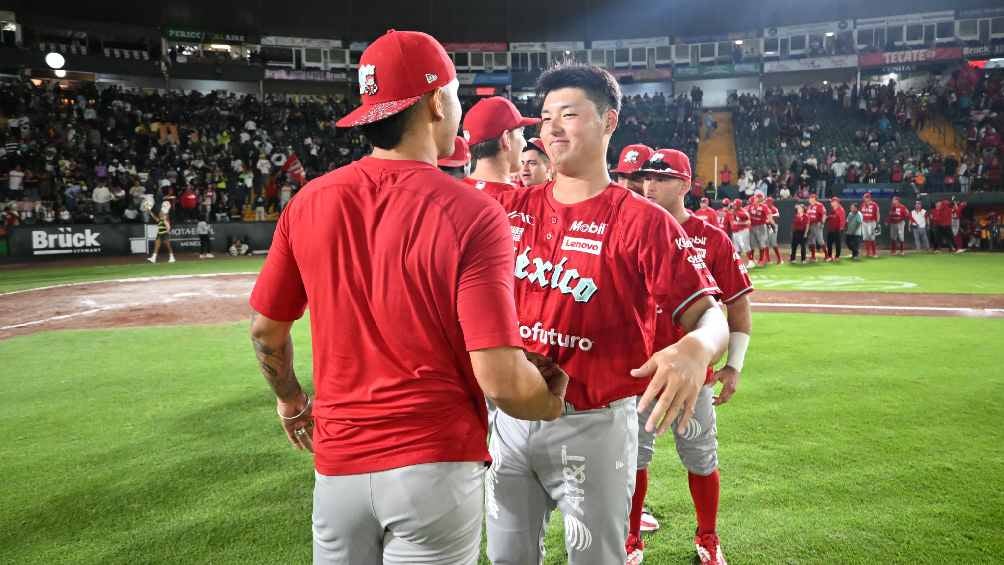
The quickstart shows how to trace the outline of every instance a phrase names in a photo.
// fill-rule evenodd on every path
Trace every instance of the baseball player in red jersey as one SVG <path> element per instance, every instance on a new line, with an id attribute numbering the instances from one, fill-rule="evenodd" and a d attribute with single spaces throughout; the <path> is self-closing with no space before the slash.
<path id="1" fill-rule="evenodd" d="M 531 138 L 528 142 L 521 155 L 520 160 L 520 177 L 522 186 L 527 187 L 538 184 L 542 184 L 550 180 L 552 175 L 551 170 L 551 163 L 542 142 L 539 138 Z"/>
<path id="2" fill-rule="evenodd" d="M 963 253 L 967 251 L 967 247 L 963 243 L 962 236 L 960 235 L 961 225 L 961 216 L 964 210 L 967 206 L 967 201 L 960 202 L 956 201 L 953 195 L 951 203 L 952 217 L 951 224 L 951 231 L 953 235 L 954 245 L 957 253 Z"/>
<path id="3" fill-rule="evenodd" d="M 340 127 L 358 126 L 374 147 L 373 154 L 309 182 L 281 213 L 269 253 L 249 301 L 254 311 L 251 335 L 261 370 L 277 396 L 277 414 L 291 444 L 314 452 L 315 475 L 313 528 L 314 564 L 442 563 L 465 565 L 477 563 L 483 517 L 483 477 L 488 455 L 486 395 L 502 411 L 526 419 L 555 419 L 563 410 L 567 375 L 535 358 L 549 375 L 551 388 L 522 350 L 513 295 L 511 233 L 503 209 L 493 200 L 436 169 L 436 160 L 451 153 L 461 112 L 454 66 L 442 46 L 426 33 L 388 31 L 361 55 L 359 74 L 362 106 L 337 122 Z M 292 324 L 310 307 L 315 398 L 305 395 L 293 371 Z"/>
<path id="4" fill-rule="evenodd" d="M 719 227 L 731 238 L 732 231 L 731 224 L 731 201 L 727 198 L 723 198 L 721 202 L 721 208 L 717 209 L 718 215 Z"/>
<path id="5" fill-rule="evenodd" d="M 513 103 L 505 98 L 496 96 L 480 100 L 468 110 L 463 122 L 463 133 L 469 144 L 474 163 L 474 170 L 465 181 L 476 189 L 485 191 L 491 196 L 495 196 L 499 193 L 515 189 L 516 185 L 512 184 L 512 176 L 520 173 L 520 158 L 527 143 L 524 137 L 524 127 L 539 124 L 540 119 L 523 117 Z"/>
<path id="6" fill-rule="evenodd" d="M 865 192 L 860 208 L 863 217 L 862 228 L 863 234 L 862 238 L 865 248 L 865 256 L 874 258 L 877 257 L 876 234 L 877 225 L 880 220 L 880 210 L 878 204 L 873 200 L 870 192 Z"/>
<path id="7" fill-rule="evenodd" d="M 754 268 L 756 264 L 752 259 L 752 252 L 750 242 L 750 233 L 751 219 L 741 199 L 737 198 L 731 201 L 732 208 L 728 217 L 732 240 L 737 252 L 743 257 L 748 259 L 747 268 Z"/>
<path id="8" fill-rule="evenodd" d="M 452 154 L 444 158 L 438 159 L 437 164 L 441 170 L 460 180 L 467 178 L 470 173 L 470 152 L 469 147 L 465 139 L 461 136 L 456 136 L 454 144 L 454 150 Z"/>
<path id="9" fill-rule="evenodd" d="M 894 196 L 891 203 L 887 220 L 889 225 L 890 239 L 890 255 L 905 255 L 905 222 L 910 219 L 910 215 L 909 211 L 901 202 L 899 196 Z"/>
<path id="10" fill-rule="evenodd" d="M 688 422 L 705 379 L 704 367 L 726 348 L 727 322 L 711 296 L 720 292 L 709 272 L 689 248 L 678 248 L 673 242 L 686 234 L 669 214 L 636 193 L 611 182 L 604 157 L 617 123 L 622 98 L 615 78 L 599 67 L 570 64 L 551 69 L 540 76 L 536 90 L 543 99 L 541 137 L 556 169 L 555 181 L 498 196 L 510 219 L 516 256 L 515 269 L 519 329 L 527 350 L 547 356 L 569 373 L 565 415 L 550 423 L 527 422 L 496 411 L 490 442 L 493 464 L 485 483 L 489 559 L 497 565 L 541 563 L 543 537 L 550 512 L 557 507 L 563 515 L 569 564 L 624 564 L 628 517 L 635 479 L 639 410 L 653 410 L 645 429 L 662 433 L 675 421 Z M 689 333 L 673 345 L 653 352 L 656 307 Z"/>
<path id="11" fill-rule="evenodd" d="M 842 253 L 842 232 L 847 227 L 846 215 L 846 211 L 843 207 L 839 198 L 835 196 L 830 198 L 830 211 L 826 216 L 825 224 L 826 228 L 826 262 L 838 262 Z"/>
<path id="12" fill-rule="evenodd" d="M 643 175 L 639 172 L 641 167 L 645 164 L 653 152 L 653 149 L 643 144 L 632 144 L 623 148 L 619 157 L 617 167 L 611 171 L 615 176 L 615 181 L 622 186 L 626 187 L 638 194 L 643 194 Z"/>
<path id="13" fill-rule="evenodd" d="M 826 211 L 824 205 L 819 202 L 815 194 L 810 194 L 809 201 L 806 211 L 809 223 L 808 239 L 808 243 L 810 251 L 810 261 L 815 262 L 817 247 L 820 251 L 825 250 L 825 242 L 823 234 L 823 225 L 826 215 Z"/>
<path id="14" fill-rule="evenodd" d="M 680 247 L 690 247 L 707 266 L 719 284 L 722 300 L 727 306 L 730 333 L 729 362 L 717 375 L 709 366 L 705 386 L 702 390 L 694 417 L 685 432 L 674 434 L 678 453 L 688 472 L 688 479 L 698 521 L 695 544 L 701 564 L 725 565 L 725 561 L 716 530 L 719 493 L 719 475 L 717 467 L 717 432 L 714 405 L 726 403 L 736 391 L 751 332 L 751 316 L 748 295 L 753 289 L 743 260 L 736 252 L 727 235 L 714 225 L 691 213 L 683 206 L 691 169 L 689 160 L 684 153 L 671 149 L 659 149 L 644 169 L 646 173 L 646 196 L 670 212 L 686 232 L 688 238 L 675 242 Z M 640 537 L 640 513 L 648 482 L 647 468 L 654 453 L 654 436 L 640 429 L 638 469 L 627 543 L 628 565 L 642 564 L 644 546 Z M 670 344 L 680 337 L 678 328 L 664 315 L 657 315 L 656 348 Z M 715 399 L 711 385 L 716 381 L 724 383 L 721 395 Z M 653 159 L 658 154 L 665 155 L 660 159 Z"/>
<path id="15" fill-rule="evenodd" d="M 720 228 L 720 222 L 718 212 L 711 208 L 709 199 L 705 197 L 706 198 L 701 198 L 698 210 L 694 211 L 694 215 L 702 219 L 712 225 Z"/>
<path id="16" fill-rule="evenodd" d="M 751 222 L 750 234 L 751 236 L 752 250 L 758 255 L 755 256 L 758 266 L 765 266 L 769 260 L 769 232 L 770 226 L 773 221 L 769 208 L 764 201 L 764 196 L 762 192 L 756 191 L 747 209 Z"/>
<path id="17" fill-rule="evenodd" d="M 776 260 L 774 264 L 779 265 L 784 264 L 780 251 L 778 240 L 778 234 L 780 223 L 780 210 L 775 206 L 773 197 L 766 197 L 766 204 L 771 218 L 771 222 L 768 226 L 769 230 L 768 239 L 768 244 L 774 251 Z"/>

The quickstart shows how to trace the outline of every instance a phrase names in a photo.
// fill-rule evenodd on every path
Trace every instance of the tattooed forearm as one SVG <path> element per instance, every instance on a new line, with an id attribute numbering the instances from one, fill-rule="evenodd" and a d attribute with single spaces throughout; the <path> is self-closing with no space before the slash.
<path id="1" fill-rule="evenodd" d="M 291 337 L 287 334 L 284 342 L 279 345 L 266 343 L 262 338 L 253 334 L 251 339 L 262 374 L 268 382 L 278 398 L 285 402 L 291 402 L 297 400 L 302 392 L 293 367 L 293 345 Z"/>

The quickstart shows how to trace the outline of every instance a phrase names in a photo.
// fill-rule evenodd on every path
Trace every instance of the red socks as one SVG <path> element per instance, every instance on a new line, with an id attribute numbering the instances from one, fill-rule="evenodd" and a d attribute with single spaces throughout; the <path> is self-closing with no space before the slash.
<path id="1" fill-rule="evenodd" d="M 776 262 L 781 264 L 782 260 L 779 247 L 775 247 L 773 248 L 776 258 Z M 768 256 L 769 258 L 769 254 L 768 252 Z"/>
<path id="2" fill-rule="evenodd" d="M 705 476 L 688 473 L 689 485 L 697 516 L 698 530 L 698 535 L 715 532 L 719 501 L 720 485 L 720 472 L 716 469 L 711 475 Z"/>
<path id="3" fill-rule="evenodd" d="M 810 246 L 811 259 L 814 260 L 815 260 L 816 256 L 816 247 L 814 246 Z"/>
<path id="4" fill-rule="evenodd" d="M 636 483 L 634 493 L 632 497 L 632 503 L 629 518 L 629 534 L 640 538 L 641 532 L 641 517 L 643 509 L 643 504 L 647 493 L 648 483 L 648 473 L 647 469 L 640 469 L 636 471 Z"/>

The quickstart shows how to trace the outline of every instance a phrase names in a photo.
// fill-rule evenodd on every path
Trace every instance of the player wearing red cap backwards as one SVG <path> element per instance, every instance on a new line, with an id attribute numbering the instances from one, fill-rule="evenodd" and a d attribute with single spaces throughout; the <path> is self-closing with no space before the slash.
<path id="1" fill-rule="evenodd" d="M 315 476 L 313 519 L 314 563 L 335 564 L 434 563 L 469 564 L 477 562 L 483 514 L 483 470 L 489 458 L 485 438 L 488 432 L 485 396 L 515 417 L 554 419 L 563 411 L 566 376 L 538 360 L 550 377 L 552 389 L 522 351 L 513 296 L 511 231 L 499 204 L 436 169 L 436 158 L 451 154 L 461 112 L 454 67 L 443 47 L 426 33 L 391 31 L 374 42 L 363 54 L 358 69 L 362 106 L 337 122 L 340 127 L 358 126 L 374 147 L 373 154 L 309 182 L 281 214 L 267 259 L 249 299 L 254 312 L 251 335 L 262 371 L 278 398 L 277 412 L 291 444 L 314 452 Z M 309 306 L 311 314 L 315 400 L 304 394 L 293 371 L 291 325 Z"/>
<path id="2" fill-rule="evenodd" d="M 567 64 L 541 74 L 536 89 L 543 100 L 541 136 L 556 171 L 555 181 L 498 196 L 509 215 L 516 254 L 515 273 L 520 333 L 528 350 L 548 356 L 570 374 L 564 415 L 553 423 L 528 422 L 497 411 L 489 444 L 494 461 L 485 485 L 489 558 L 497 565 L 541 563 L 542 539 L 550 512 L 556 507 L 563 513 L 568 561 L 571 565 L 624 563 L 629 509 L 636 475 L 638 408 L 653 410 L 645 428 L 664 432 L 682 411 L 686 423 L 705 380 L 704 368 L 725 350 L 728 325 L 712 297 L 719 291 L 705 267 L 689 248 L 674 244 L 687 236 L 669 214 L 641 196 L 611 182 L 605 160 L 610 138 L 617 126 L 621 100 L 620 88 L 610 73 L 598 67 Z M 655 313 L 659 306 L 671 320 L 690 332 L 673 345 L 653 353 Z"/>
<path id="3" fill-rule="evenodd" d="M 880 210 L 878 204 L 873 200 L 871 192 L 866 192 L 863 196 L 863 200 L 860 207 L 863 219 L 862 226 L 863 235 L 862 239 L 865 247 L 865 256 L 874 258 L 877 257 L 876 232 L 877 226 L 880 220 Z"/>
<path id="4" fill-rule="evenodd" d="M 724 232 L 686 209 L 683 203 L 690 183 L 690 161 L 684 153 L 671 149 L 659 149 L 644 167 L 646 196 L 670 212 L 687 233 L 687 239 L 676 244 L 689 245 L 710 270 L 722 292 L 722 300 L 727 306 L 730 337 L 728 363 L 716 374 L 709 365 L 707 369 L 707 379 L 699 397 L 694 416 L 683 433 L 675 431 L 675 442 L 681 461 L 688 472 L 688 480 L 698 522 L 695 544 L 701 564 L 725 565 L 716 528 L 720 487 L 717 460 L 717 434 L 715 406 L 726 403 L 736 391 L 750 337 L 752 322 L 748 295 L 753 289 L 743 261 Z M 642 476 L 654 452 L 654 436 L 639 430 L 639 477 L 633 502 L 639 506 L 645 497 L 638 492 L 647 485 L 647 472 Z M 679 339 L 681 331 L 664 315 L 658 315 L 656 327 L 656 347 L 662 347 Z M 628 543 L 628 565 L 636 565 L 642 563 L 643 549 L 635 516 L 634 505 Z M 717 381 L 724 383 L 721 394 L 714 398 L 712 384 Z"/>
<path id="5" fill-rule="evenodd" d="M 552 179 L 551 164 L 542 141 L 538 138 L 533 138 L 528 141 L 521 155 L 520 160 L 520 179 L 523 186 L 527 187 L 544 183 Z"/>
<path id="6" fill-rule="evenodd" d="M 731 241 L 732 236 L 731 219 L 732 221 L 731 212 L 731 202 L 729 198 L 722 198 L 721 203 L 722 207 L 718 209 L 719 227 L 729 235 Z"/>
<path id="7" fill-rule="evenodd" d="M 454 149 L 452 154 L 446 157 L 438 159 L 437 164 L 440 169 L 450 175 L 460 180 L 467 178 L 470 172 L 470 159 L 471 159 L 469 147 L 465 139 L 461 136 L 456 136 L 454 143 Z"/>
<path id="8" fill-rule="evenodd" d="M 775 264 L 780 265 L 784 263 L 781 254 L 778 241 L 778 234 L 780 222 L 780 211 L 775 205 L 773 197 L 768 196 L 765 202 L 769 211 L 772 223 L 769 225 L 768 244 L 774 251 L 776 259 Z"/>
<path id="9" fill-rule="evenodd" d="M 622 186 L 626 187 L 639 194 L 643 194 L 643 184 L 644 180 L 643 175 L 639 172 L 641 168 L 652 154 L 654 150 L 646 145 L 642 144 L 632 144 L 623 148 L 619 157 L 617 167 L 611 171 L 615 176 L 615 181 Z"/>
<path id="10" fill-rule="evenodd" d="M 493 196 L 516 188 L 509 180 L 520 171 L 520 155 L 527 144 L 524 135 L 524 127 L 538 124 L 541 120 L 534 118 L 524 118 L 512 102 L 502 97 L 496 96 L 480 100 L 468 110 L 463 122 L 463 133 L 469 144 L 474 162 L 474 170 L 465 182 Z"/>
<path id="11" fill-rule="evenodd" d="M 705 197 L 701 198 L 698 210 L 694 211 L 694 215 L 704 220 L 715 227 L 720 227 L 718 212 L 710 207 L 710 200 Z"/>

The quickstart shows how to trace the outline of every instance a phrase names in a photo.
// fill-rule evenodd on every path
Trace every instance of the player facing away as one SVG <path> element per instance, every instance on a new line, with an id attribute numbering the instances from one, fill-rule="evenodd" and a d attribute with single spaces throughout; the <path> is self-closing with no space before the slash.
<path id="1" fill-rule="evenodd" d="M 898 196 L 894 196 L 891 202 L 887 219 L 889 227 L 890 241 L 890 255 L 905 255 L 905 227 L 910 218 L 909 210 L 902 204 Z"/>
<path id="2" fill-rule="evenodd" d="M 697 517 L 697 529 L 694 543 L 701 564 L 722 565 L 726 564 L 716 529 L 720 483 L 717 465 L 717 432 L 715 406 L 726 403 L 736 392 L 750 339 L 752 323 L 749 296 L 753 289 L 744 262 L 725 233 L 714 225 L 691 213 L 683 206 L 692 168 L 685 153 L 672 149 L 659 149 L 644 168 L 646 196 L 670 212 L 687 233 L 687 239 L 676 244 L 691 247 L 698 258 L 704 261 L 721 289 L 721 298 L 727 309 L 730 335 L 728 362 L 717 374 L 709 365 L 707 379 L 699 397 L 693 420 L 684 432 L 673 431 L 679 456 L 688 473 L 688 481 Z M 643 502 L 648 482 L 647 468 L 654 454 L 655 436 L 639 429 L 638 470 L 627 546 L 628 556 L 627 565 L 642 564 L 644 545 L 641 540 L 637 511 Z M 667 318 L 664 308 L 657 318 L 656 348 L 670 344 L 680 337 L 680 330 Z M 715 397 L 712 389 L 714 382 L 721 382 L 723 387 L 719 396 Z"/>
<path id="3" fill-rule="evenodd" d="M 438 159 L 437 166 L 444 172 L 460 180 L 468 177 L 470 172 L 470 159 L 471 159 L 469 147 L 465 139 L 461 136 L 456 136 L 454 144 L 454 150 L 452 154 L 446 157 Z"/>
<path id="4" fill-rule="evenodd" d="M 538 124 L 540 119 L 523 117 L 513 103 L 505 98 L 497 96 L 480 100 L 468 110 L 463 122 L 463 133 L 469 144 L 474 163 L 474 169 L 469 178 L 463 180 L 478 190 L 483 190 L 491 196 L 518 188 L 509 180 L 520 171 L 520 158 L 527 143 L 524 134 L 524 127 Z"/>
<path id="5" fill-rule="evenodd" d="M 807 239 L 810 252 L 810 262 L 816 262 L 816 257 L 817 249 L 822 252 L 825 252 L 825 241 L 823 233 L 823 229 L 826 216 L 825 206 L 819 201 L 814 193 L 809 195 L 809 201 L 806 209 L 806 213 L 809 224 L 807 235 Z"/>
<path id="6" fill-rule="evenodd" d="M 644 189 L 643 184 L 644 179 L 640 169 L 647 161 L 653 152 L 652 148 L 642 144 L 632 144 L 623 148 L 619 157 L 617 167 L 611 171 L 615 176 L 615 181 L 622 186 L 626 187 L 638 194 L 643 194 Z"/>
<path id="7" fill-rule="evenodd" d="M 773 224 L 769 224 L 768 245 L 773 249 L 776 259 L 775 264 L 779 265 L 783 264 L 783 261 L 778 241 L 778 234 L 780 223 L 780 212 L 775 203 L 773 197 L 767 197 L 766 202 Z"/>
<path id="8" fill-rule="evenodd" d="M 437 159 L 452 153 L 461 110 L 454 67 L 442 45 L 424 33 L 391 31 L 371 44 L 361 56 L 359 74 L 362 105 L 336 123 L 340 127 L 358 127 L 374 147 L 372 154 L 309 182 L 281 213 L 269 253 L 250 299 L 254 313 L 251 334 L 260 369 L 276 395 L 278 417 L 291 445 L 314 452 L 313 553 L 315 564 L 379 565 L 413 563 L 469 565 L 478 561 L 483 520 L 483 476 L 488 457 L 486 396 L 504 413 L 527 420 L 554 419 L 562 413 L 567 376 L 537 359 L 548 375 L 546 380 L 522 350 L 513 293 L 511 231 L 503 210 L 493 199 L 436 169 Z M 315 398 L 311 402 L 294 374 L 290 326 L 310 307 Z"/>
<path id="9" fill-rule="evenodd" d="M 702 262 L 687 248 L 674 244 L 687 236 L 672 216 L 640 195 L 611 182 L 605 161 L 610 138 L 617 126 L 622 94 L 615 79 L 600 67 L 567 64 L 542 73 L 536 87 L 543 101 L 541 137 L 555 167 L 555 181 L 498 196 L 509 216 L 516 255 L 515 274 L 520 334 L 527 350 L 547 356 L 569 374 L 565 413 L 553 423 L 528 422 L 496 411 L 490 443 L 493 462 L 485 485 L 489 559 L 496 565 L 537 564 L 544 558 L 542 541 L 550 513 L 557 507 L 563 516 L 569 564 L 624 564 L 629 509 L 636 475 L 638 409 L 653 410 L 645 429 L 662 433 L 683 413 L 680 421 L 687 422 L 705 381 L 705 367 L 726 349 L 728 325 L 712 296 L 720 292 Z M 679 341 L 661 350 L 653 350 L 656 307 L 688 332 Z"/>

